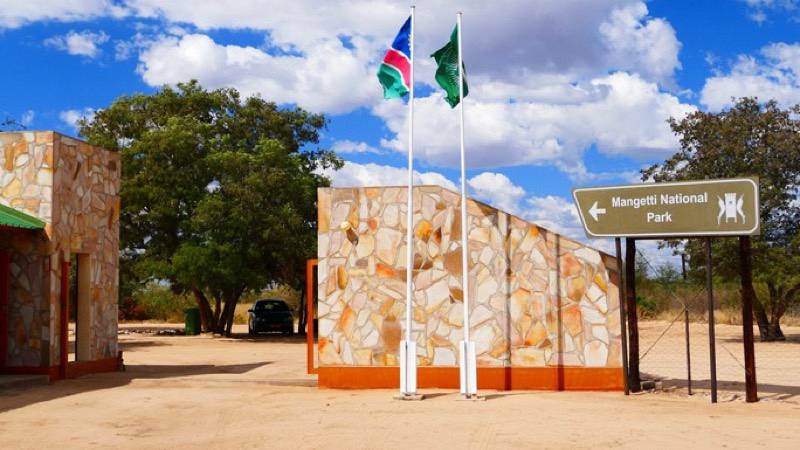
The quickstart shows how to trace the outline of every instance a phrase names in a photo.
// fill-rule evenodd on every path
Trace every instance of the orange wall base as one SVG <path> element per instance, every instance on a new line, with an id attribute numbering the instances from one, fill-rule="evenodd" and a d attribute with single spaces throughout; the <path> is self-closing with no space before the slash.
<path id="1" fill-rule="evenodd" d="M 112 372 L 118 370 L 119 364 L 118 358 L 106 358 L 98 360 L 88 361 L 69 362 L 67 366 L 66 375 L 67 378 L 75 378 L 89 374 L 94 373 Z M 60 366 L 40 367 L 29 367 L 10 367 L 0 368 L 0 374 L 27 375 L 48 375 L 51 382 L 61 378 L 59 374 L 60 370 Z"/>
<path id="2" fill-rule="evenodd" d="M 85 361 L 70 362 L 67 367 L 67 378 L 74 378 L 94 373 L 100 373 L 117 371 L 119 366 L 119 362 L 118 358 L 107 358 L 99 360 Z"/>
<path id="3" fill-rule="evenodd" d="M 621 368 L 549 367 L 478 367 L 478 389 L 515 390 L 550 390 L 619 391 L 623 390 L 623 372 Z M 318 383 L 320 387 L 347 389 L 399 388 L 399 367 L 331 366 L 318 367 Z M 459 389 L 459 367 L 419 367 L 417 377 L 417 388 L 438 388 Z"/>

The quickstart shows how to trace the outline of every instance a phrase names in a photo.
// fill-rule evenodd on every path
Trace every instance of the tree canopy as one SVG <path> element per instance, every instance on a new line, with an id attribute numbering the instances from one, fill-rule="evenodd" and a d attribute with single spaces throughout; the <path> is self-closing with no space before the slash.
<path id="1" fill-rule="evenodd" d="M 80 122 L 80 133 L 91 143 L 122 153 L 122 174 L 121 249 L 123 290 L 151 280 L 167 281 L 175 292 L 193 292 L 200 308 L 204 329 L 230 334 L 236 304 L 243 293 L 261 289 L 274 281 L 299 287 L 304 271 L 304 261 L 316 253 L 316 188 L 329 185 L 329 181 L 318 173 L 320 168 L 339 167 L 341 163 L 332 152 L 315 148 L 327 119 L 298 108 L 280 108 L 275 104 L 253 96 L 242 100 L 236 89 L 205 90 L 195 81 L 162 89 L 151 95 L 139 94 L 121 97 L 90 119 Z M 213 311 L 208 298 L 214 301 Z"/>
<path id="2" fill-rule="evenodd" d="M 670 181 L 759 176 L 761 236 L 753 239 L 753 265 L 755 282 L 765 285 L 766 295 L 757 296 L 754 307 L 762 339 L 779 339 L 783 337 L 779 324 L 780 317 L 800 296 L 800 204 L 797 197 L 800 192 L 800 105 L 782 110 L 775 101 L 760 103 L 754 98 L 742 98 L 728 109 L 716 113 L 697 111 L 680 120 L 670 119 L 670 127 L 680 138 L 680 150 L 663 163 L 653 165 L 641 172 L 644 181 Z M 714 241 L 714 271 L 719 275 L 730 279 L 739 277 L 738 245 L 733 239 L 719 239 Z M 684 245 L 695 269 L 705 264 L 700 242 L 689 241 Z"/>

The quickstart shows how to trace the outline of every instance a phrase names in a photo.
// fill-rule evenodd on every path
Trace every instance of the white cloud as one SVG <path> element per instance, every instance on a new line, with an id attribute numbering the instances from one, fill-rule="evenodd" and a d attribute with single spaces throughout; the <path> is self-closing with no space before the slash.
<path id="1" fill-rule="evenodd" d="M 290 3 L 267 0 L 240 2 L 188 2 L 177 0 L 128 0 L 125 5 L 138 17 L 161 18 L 169 22 L 191 24 L 202 30 L 221 28 L 268 30 L 267 49 L 222 44 L 199 32 L 181 37 L 163 37 L 140 55 L 140 73 L 148 84 L 157 85 L 195 78 L 214 87 L 224 84 L 280 101 L 299 104 L 311 110 L 338 113 L 380 102 L 380 93 L 374 73 L 383 51 L 391 40 L 407 10 L 403 4 L 394 1 L 354 0 L 345 3 L 297 0 Z M 681 67 L 677 57 L 680 45 L 671 26 L 665 20 L 648 17 L 645 3 L 638 0 L 610 0 L 591 2 L 576 0 L 551 0 L 538 2 L 535 9 L 522 0 L 505 0 L 502 5 L 483 3 L 462 4 L 465 16 L 465 56 L 471 77 L 515 87 L 523 86 L 533 78 L 560 77 L 564 79 L 554 88 L 545 88 L 551 95 L 559 91 L 568 91 L 569 84 L 620 69 L 634 71 L 647 81 L 671 83 L 674 71 Z M 443 1 L 420 6 L 417 16 L 417 82 L 434 85 L 432 61 L 427 56 L 446 40 L 453 18 L 453 4 Z M 526 89 L 536 91 L 536 85 L 530 84 Z"/>
<path id="2" fill-rule="evenodd" d="M 675 70 L 681 67 L 678 55 L 681 46 L 671 25 L 665 19 L 646 19 L 648 10 L 644 3 L 635 3 L 613 11 L 609 20 L 600 24 L 600 33 L 611 50 L 612 64 L 619 70 L 636 70 L 646 78 L 661 81 L 670 80 Z"/>
<path id="3" fill-rule="evenodd" d="M 77 123 L 79 119 L 85 118 L 90 120 L 95 116 L 96 110 L 92 108 L 87 107 L 79 110 L 77 109 L 66 110 L 59 113 L 59 119 L 66 125 L 70 127 L 73 131 L 77 132 Z"/>
<path id="4" fill-rule="evenodd" d="M 742 0 L 747 6 L 749 18 L 760 25 L 768 20 L 767 12 L 774 13 L 790 13 L 795 12 L 798 8 L 798 0 Z"/>
<path id="5" fill-rule="evenodd" d="M 760 50 L 758 55 L 740 55 L 727 73 L 721 72 L 707 79 L 701 93 L 700 102 L 712 110 L 719 110 L 731 105 L 731 99 L 748 96 L 757 97 L 763 101 L 774 99 L 784 106 L 800 103 L 800 44 L 775 43 L 764 47 Z"/>
<path id="6" fill-rule="evenodd" d="M 671 154 L 678 145 L 666 122 L 669 117 L 680 118 L 696 108 L 682 103 L 673 95 L 661 92 L 655 84 L 644 80 L 637 75 L 619 72 L 574 87 L 585 100 L 570 104 L 557 104 L 537 101 L 513 102 L 467 97 L 465 104 L 465 136 L 468 167 L 495 167 L 526 164 L 552 164 L 568 169 L 580 163 L 583 150 L 595 143 L 601 152 L 611 155 L 625 155 L 640 158 L 662 157 Z M 415 101 L 415 115 L 426 119 L 415 122 L 415 154 L 436 165 L 453 166 L 458 165 L 458 115 L 437 94 Z M 407 114 L 402 104 L 383 102 L 374 109 L 376 115 L 384 119 L 395 137 L 382 142 L 383 146 L 403 153 L 406 147 Z"/>
<path id="7" fill-rule="evenodd" d="M 340 140 L 333 143 L 331 150 L 338 154 L 355 153 L 380 153 L 380 150 L 364 142 L 357 142 L 349 140 Z"/>
<path id="8" fill-rule="evenodd" d="M 581 0 L 540 0 L 533 9 L 529 2 L 521 0 L 505 0 L 497 2 L 473 2 L 458 5 L 447 1 L 429 2 L 417 8 L 417 26 L 416 35 L 419 59 L 423 60 L 447 39 L 453 22 L 456 8 L 464 12 L 465 53 L 471 72 L 476 74 L 491 73 L 522 80 L 529 72 L 550 72 L 595 73 L 598 66 L 604 67 L 610 59 L 618 60 L 625 59 L 625 66 L 645 69 L 657 77 L 669 76 L 677 66 L 668 67 L 679 47 L 661 45 L 675 36 L 674 30 L 665 22 L 647 17 L 647 8 L 641 0 L 609 0 L 588 2 Z M 304 52 L 336 36 L 359 36 L 370 42 L 376 50 L 384 48 L 393 36 L 408 10 L 405 3 L 391 0 L 353 0 L 346 2 L 331 2 L 316 0 L 296 0 L 290 3 L 276 0 L 256 0 L 245 2 L 186 2 L 182 0 L 127 0 L 126 5 L 139 17 L 162 18 L 170 22 L 189 23 L 202 29 L 235 28 L 270 30 L 271 42 L 282 48 L 295 48 Z M 659 61 L 653 71 L 654 58 L 645 51 L 631 52 L 631 48 L 660 50 L 665 62 Z M 624 37 L 631 42 L 621 47 L 615 37 Z M 601 33 L 600 26 L 605 23 L 612 33 Z"/>
<path id="9" fill-rule="evenodd" d="M 333 186 L 342 187 L 367 186 L 403 186 L 407 185 L 408 172 L 406 168 L 401 168 L 371 163 L 362 164 L 346 161 L 344 167 L 338 171 L 328 170 L 323 171 L 323 174 L 331 179 Z M 440 173 L 434 172 L 420 172 L 414 171 L 414 184 L 437 185 L 453 190 L 458 190 L 455 184 Z"/>
<path id="10" fill-rule="evenodd" d="M 64 51 L 72 55 L 84 56 L 90 58 L 94 58 L 99 55 L 101 51 L 100 46 L 109 40 L 109 36 L 102 31 L 97 33 L 87 30 L 79 32 L 71 31 L 65 35 L 61 36 L 54 36 L 49 38 L 44 41 L 45 45 Z"/>
<path id="11" fill-rule="evenodd" d="M 519 201 L 525 194 L 525 190 L 519 186 L 513 184 L 509 178 L 502 174 L 490 172 L 484 172 L 466 181 L 472 191 L 473 195 L 478 199 L 482 200 L 501 210 L 516 214 L 519 212 Z"/>
<path id="12" fill-rule="evenodd" d="M 28 127 L 33 123 L 35 116 L 35 112 L 32 110 L 28 110 L 22 114 L 20 121 L 20 124 L 24 126 L 24 127 Z"/>
<path id="13" fill-rule="evenodd" d="M 522 217 L 540 225 L 545 228 L 552 230 L 574 239 L 583 239 L 585 236 L 577 210 L 572 202 L 558 196 L 549 195 L 545 196 L 531 196 L 526 199 L 526 207 Z"/>
<path id="14" fill-rule="evenodd" d="M 455 9 L 464 11 L 464 50 L 472 91 L 467 101 L 467 132 L 468 162 L 471 167 L 494 167 L 523 164 L 554 164 L 577 180 L 596 178 L 582 166 L 582 154 L 593 143 L 605 154 L 661 157 L 674 151 L 676 143 L 665 122 L 671 116 L 681 116 L 692 108 L 664 89 L 674 89 L 674 73 L 680 69 L 679 53 L 681 46 L 674 29 L 665 19 L 650 17 L 645 0 L 539 0 L 533 8 L 528 0 L 459 3 L 440 0 L 417 7 L 416 54 L 417 82 L 435 86 L 432 61 L 428 56 L 445 42 L 453 25 Z M 150 87 L 196 79 L 209 88 L 233 86 L 246 95 L 257 94 L 279 103 L 297 104 L 312 111 L 339 114 L 366 106 L 386 122 L 390 133 L 381 145 L 405 152 L 405 109 L 402 101 L 383 102 L 375 74 L 378 62 L 408 12 L 406 4 L 395 0 L 351 0 L 343 3 L 317 0 L 257 0 L 226 2 L 170 0 L 119 0 L 114 11 L 102 0 L 70 0 L 93 3 L 81 14 L 123 14 L 162 21 L 161 30 L 139 30 L 143 35 L 137 41 L 116 42 L 115 57 L 122 60 L 138 54 L 138 73 Z M 457 160 L 453 137 L 458 122 L 438 94 L 417 100 L 418 155 L 428 163 L 453 167 Z M 245 29 L 265 32 L 264 46 L 233 45 L 208 36 L 208 30 Z M 28 20 L 47 20 L 48 15 L 30 13 Z"/>
<path id="15" fill-rule="evenodd" d="M 310 110 L 334 113 L 342 113 L 380 100 L 380 88 L 374 76 L 376 66 L 363 63 L 367 58 L 357 49 L 349 49 L 337 39 L 322 42 L 303 56 L 288 54 L 273 55 L 258 48 L 218 44 L 208 36 L 201 34 L 188 34 L 181 37 L 167 36 L 155 42 L 141 53 L 138 70 L 147 84 L 155 86 L 197 79 L 207 88 L 236 87 L 245 95 L 260 95 L 267 99 L 280 103 L 295 103 Z"/>
<path id="16" fill-rule="evenodd" d="M 17 28 L 38 21 L 60 21 L 64 22 L 83 21 L 101 17 L 122 17 L 128 14 L 126 8 L 118 5 L 112 0 L 0 0 L 0 28 Z"/>

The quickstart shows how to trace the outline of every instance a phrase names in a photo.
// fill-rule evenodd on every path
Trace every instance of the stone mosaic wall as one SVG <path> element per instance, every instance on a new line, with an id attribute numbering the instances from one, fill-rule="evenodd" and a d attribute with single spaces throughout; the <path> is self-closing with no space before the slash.
<path id="1" fill-rule="evenodd" d="M 548 366 L 621 367 L 616 260 L 605 254 L 476 201 L 468 200 L 470 330 L 480 366 L 544 367 Z M 404 335 L 406 260 L 406 189 L 398 187 L 373 188 L 327 188 L 318 190 L 319 326 L 319 365 L 347 365 L 378 366 L 398 364 L 399 344 Z M 463 335 L 463 298 L 461 252 L 460 195 L 435 185 L 414 188 L 414 286 L 412 335 L 417 344 L 418 365 L 457 366 L 458 344 Z"/>
<path id="2" fill-rule="evenodd" d="M 117 317 L 120 165 L 119 155 L 54 132 L 0 133 L 0 202 L 46 221 L 45 233 L 15 232 L 0 238 L 0 247 L 12 249 L 9 338 L 9 366 L 40 366 L 55 365 L 59 359 L 59 329 L 61 261 L 69 258 L 70 253 L 85 253 L 90 255 L 91 309 L 92 334 L 90 359 L 98 359 L 117 356 Z"/>

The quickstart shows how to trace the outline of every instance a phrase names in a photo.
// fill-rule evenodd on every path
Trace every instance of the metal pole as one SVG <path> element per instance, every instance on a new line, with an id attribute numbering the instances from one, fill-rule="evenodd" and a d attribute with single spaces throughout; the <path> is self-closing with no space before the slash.
<path id="1" fill-rule="evenodd" d="M 717 381 L 716 366 L 715 343 L 715 331 L 714 308 L 713 290 L 712 269 L 712 261 L 711 238 L 706 237 L 705 242 L 706 270 L 706 287 L 708 299 L 708 315 L 709 337 L 710 366 L 711 388 L 711 398 L 712 403 L 717 403 Z"/>
<path id="2" fill-rule="evenodd" d="M 620 323 L 621 343 L 621 350 L 623 370 L 623 377 L 624 391 L 625 395 L 629 395 L 630 391 L 629 387 L 628 358 L 627 328 L 626 322 L 625 298 L 623 260 L 621 254 L 621 238 L 615 238 L 616 253 L 617 259 L 618 280 L 619 302 Z"/>
<path id="3" fill-rule="evenodd" d="M 749 236 L 744 236 L 739 238 L 740 250 L 740 263 L 742 291 L 743 344 L 744 350 L 746 402 L 758 402 L 756 375 L 756 369 L 754 349 L 753 320 L 752 310 L 753 310 L 752 274 L 751 253 L 751 244 Z"/>
<path id="4" fill-rule="evenodd" d="M 629 386 L 632 392 L 641 392 L 641 386 L 638 317 L 636 298 L 636 240 L 632 238 L 626 238 L 625 276 L 626 312 L 628 323 L 628 339 L 629 351 L 628 364 Z"/>
<path id="5" fill-rule="evenodd" d="M 409 98 L 408 102 L 409 118 L 408 166 L 407 211 L 407 239 L 406 296 L 405 327 L 406 325 L 405 341 L 402 347 L 401 367 L 400 394 L 407 396 L 416 394 L 416 345 L 412 338 L 413 257 L 414 252 L 413 229 L 413 218 L 414 214 L 413 203 L 413 124 L 414 116 L 413 112 L 414 88 L 414 6 L 411 6 L 410 11 L 411 30 L 409 35 L 410 65 Z"/>
<path id="6" fill-rule="evenodd" d="M 685 282 L 687 280 L 686 265 L 686 257 L 685 253 L 681 253 L 681 257 L 682 277 Z"/>
<path id="7" fill-rule="evenodd" d="M 684 305 L 685 331 L 686 357 L 687 371 L 688 395 L 693 395 L 692 390 L 691 365 L 690 348 L 690 337 L 689 314 L 689 310 L 687 305 Z"/>
<path id="8" fill-rule="evenodd" d="M 461 200 L 462 265 L 463 311 L 463 342 L 461 346 L 461 394 L 470 397 L 476 394 L 476 374 L 474 344 L 470 343 L 470 322 L 469 318 L 470 308 L 469 304 L 468 241 L 468 222 L 466 188 L 465 152 L 464 137 L 464 103 L 463 80 L 462 35 L 462 12 L 457 12 L 457 24 L 458 56 L 457 60 L 458 70 L 460 137 Z"/>

